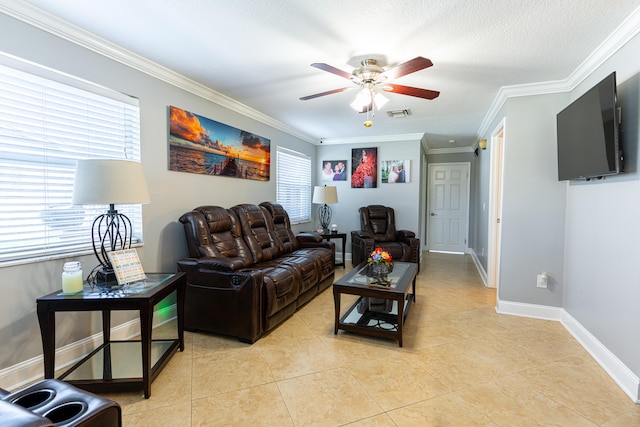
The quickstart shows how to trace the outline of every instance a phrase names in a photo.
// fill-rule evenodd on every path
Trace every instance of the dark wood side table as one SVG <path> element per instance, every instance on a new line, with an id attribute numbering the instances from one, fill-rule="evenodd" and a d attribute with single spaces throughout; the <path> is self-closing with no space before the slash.
<path id="1" fill-rule="evenodd" d="M 341 239 L 342 243 L 342 262 L 336 262 L 334 265 L 344 267 L 345 265 L 346 240 L 346 233 L 338 232 L 334 233 L 328 232 L 330 233 L 318 233 L 324 240 L 330 241 L 332 239 Z"/>
<path id="2" fill-rule="evenodd" d="M 55 313 L 65 311 L 102 311 L 103 343 L 64 373 L 59 378 L 86 390 L 97 392 L 125 391 L 143 389 L 145 398 L 149 398 L 151 393 L 150 385 L 177 350 L 184 351 L 184 299 L 186 284 L 186 273 L 147 273 L 147 280 L 107 289 L 102 289 L 85 283 L 83 292 L 76 294 L 66 295 L 59 291 L 37 299 L 37 311 L 43 344 L 44 378 L 54 378 L 55 362 Z M 153 340 L 152 335 L 154 306 L 172 293 L 176 293 L 177 319 L 177 338 Z M 110 340 L 111 314 L 112 310 L 138 310 L 140 314 L 140 322 L 141 340 L 115 341 Z"/>

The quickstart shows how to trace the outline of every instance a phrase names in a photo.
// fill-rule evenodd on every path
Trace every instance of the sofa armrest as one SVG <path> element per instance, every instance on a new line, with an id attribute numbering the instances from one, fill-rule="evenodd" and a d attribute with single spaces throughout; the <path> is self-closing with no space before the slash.
<path id="1" fill-rule="evenodd" d="M 244 267 L 242 260 L 236 258 L 218 257 L 204 257 L 202 258 L 188 258 L 178 261 L 178 265 L 181 271 L 189 272 L 190 270 L 197 269 L 204 269 L 231 272 L 236 271 Z"/>
<path id="2" fill-rule="evenodd" d="M 420 239 L 416 237 L 414 232 L 406 230 L 397 230 L 398 241 L 399 241 L 407 245 L 411 248 L 411 254 L 409 262 L 412 262 L 418 264 L 418 274 L 420 271 Z"/>
<path id="3" fill-rule="evenodd" d="M 398 240 L 403 242 L 409 244 L 409 239 L 414 238 L 415 238 L 415 234 L 413 231 L 405 230 L 397 230 L 397 234 Z"/>
<path id="4" fill-rule="evenodd" d="M 354 236 L 355 238 L 366 239 L 374 240 L 374 236 L 370 233 L 368 231 L 356 230 L 355 231 L 351 231 L 351 236 L 353 240 Z"/>
<path id="5" fill-rule="evenodd" d="M 369 254 L 373 251 L 375 243 L 373 236 L 369 233 L 365 231 L 355 230 L 357 231 L 351 231 L 352 255 L 352 263 L 354 267 L 367 259 Z"/>
<path id="6" fill-rule="evenodd" d="M 320 243 L 324 240 L 323 239 L 319 234 L 307 232 L 308 233 L 300 233 L 295 236 L 297 240 L 301 243 L 305 242 L 312 243 Z"/>
<path id="7" fill-rule="evenodd" d="M 262 299 L 264 275 L 260 269 L 241 269 L 234 271 L 224 271 L 208 268 L 207 263 L 200 263 L 198 259 L 186 259 L 178 262 L 179 270 L 187 272 L 187 286 L 185 298 L 185 314 L 184 325 L 187 330 L 202 330 L 234 336 L 244 342 L 253 343 L 262 335 L 263 329 L 262 321 L 263 315 Z"/>
<path id="8" fill-rule="evenodd" d="M 324 240 L 322 236 L 316 233 L 301 233 L 295 236 L 301 248 L 310 248 L 323 247 L 328 249 L 332 249 L 335 253 L 335 243 L 328 241 Z"/>

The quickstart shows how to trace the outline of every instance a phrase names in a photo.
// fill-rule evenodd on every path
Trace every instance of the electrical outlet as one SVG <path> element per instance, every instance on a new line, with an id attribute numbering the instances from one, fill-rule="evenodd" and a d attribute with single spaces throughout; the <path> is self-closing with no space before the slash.
<path id="1" fill-rule="evenodd" d="M 537 287 L 540 288 L 547 288 L 547 273 L 545 272 L 542 273 L 537 275 Z"/>

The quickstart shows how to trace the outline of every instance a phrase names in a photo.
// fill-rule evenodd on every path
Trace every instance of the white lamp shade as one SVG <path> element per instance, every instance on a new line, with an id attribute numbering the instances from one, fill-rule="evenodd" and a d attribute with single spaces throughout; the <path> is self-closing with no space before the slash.
<path id="1" fill-rule="evenodd" d="M 337 188 L 334 186 L 314 186 L 314 190 L 313 194 L 312 203 L 317 204 L 331 204 L 338 203 Z"/>
<path id="2" fill-rule="evenodd" d="M 86 159 L 77 162 L 72 201 L 73 205 L 129 204 L 149 203 L 150 199 L 141 163 L 126 160 L 106 159 Z"/>

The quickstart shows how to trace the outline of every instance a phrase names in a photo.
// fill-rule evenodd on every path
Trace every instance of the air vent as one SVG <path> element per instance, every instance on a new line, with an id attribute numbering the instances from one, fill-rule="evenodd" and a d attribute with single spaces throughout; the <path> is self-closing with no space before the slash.
<path id="1" fill-rule="evenodd" d="M 409 116 L 411 113 L 409 109 L 403 109 L 401 110 L 397 110 L 387 111 L 387 115 L 392 118 L 399 118 Z"/>

